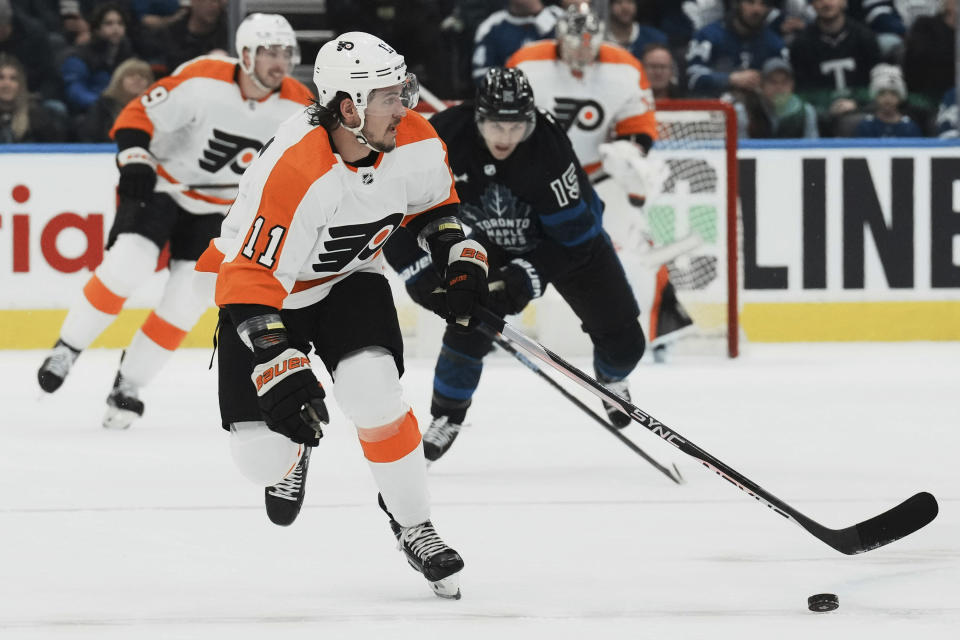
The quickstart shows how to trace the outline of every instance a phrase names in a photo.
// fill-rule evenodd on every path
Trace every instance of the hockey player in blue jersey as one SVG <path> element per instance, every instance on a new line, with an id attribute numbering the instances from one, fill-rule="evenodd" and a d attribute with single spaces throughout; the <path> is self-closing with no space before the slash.
<path id="1" fill-rule="evenodd" d="M 687 78 L 688 88 L 693 94 L 703 96 L 717 96 L 728 89 L 757 90 L 761 79 L 760 69 L 767 60 L 777 57 L 786 58 L 788 54 L 781 38 L 765 24 L 771 9 L 772 0 L 732 0 L 730 11 L 724 20 L 712 23 L 696 32 L 690 43 L 687 56 Z"/>

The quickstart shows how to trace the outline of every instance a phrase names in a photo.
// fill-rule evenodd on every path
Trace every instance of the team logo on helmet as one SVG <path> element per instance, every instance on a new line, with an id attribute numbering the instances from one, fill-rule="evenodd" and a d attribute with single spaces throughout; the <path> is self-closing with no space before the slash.
<path id="1" fill-rule="evenodd" d="M 199 167 L 211 173 L 216 173 L 229 164 L 231 169 L 237 174 L 242 174 L 257 156 L 263 145 L 258 140 L 228 133 L 218 129 L 214 129 L 213 136 L 207 143 L 207 148 L 202 152 L 203 158 L 199 160 Z"/>
<path id="2" fill-rule="evenodd" d="M 567 98 L 559 97 L 555 99 L 554 114 L 559 124 L 568 132 L 575 123 L 578 129 L 586 131 L 592 131 L 600 127 L 604 120 L 605 113 L 601 105 L 597 101 L 589 99 Z"/>
<path id="3" fill-rule="evenodd" d="M 344 50 L 350 51 L 354 48 L 354 44 L 349 41 L 341 41 L 343 40 L 337 42 L 337 52 Z"/>

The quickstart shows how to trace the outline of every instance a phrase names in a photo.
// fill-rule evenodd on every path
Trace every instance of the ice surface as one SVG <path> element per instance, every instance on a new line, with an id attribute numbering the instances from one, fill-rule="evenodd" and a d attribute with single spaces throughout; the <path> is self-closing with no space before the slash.
<path id="1" fill-rule="evenodd" d="M 333 406 L 333 421 L 312 460 L 306 503 L 298 522 L 285 530 L 267 522 L 260 488 L 250 485 L 234 470 L 218 417 L 215 372 L 207 370 L 208 351 L 180 351 L 145 394 L 146 416 L 127 432 L 109 432 L 98 426 L 120 353 L 97 349 L 83 354 L 61 391 L 41 401 L 35 377 L 43 352 L 2 352 L 0 400 L 0 638 L 364 638 L 465 640 L 475 638 L 816 638 L 923 639 L 955 638 L 960 620 L 960 408 L 960 343 L 921 344 L 751 345 L 739 361 L 686 359 L 666 366 L 643 365 L 630 380 L 635 404 L 806 514 L 831 528 L 855 524 L 924 489 L 938 497 L 942 514 L 928 527 L 885 548 L 855 557 L 842 556 L 636 425 L 625 432 L 661 462 L 676 462 L 689 483 L 678 488 L 586 417 L 554 390 L 506 355 L 490 359 L 466 428 L 449 454 L 431 469 L 435 525 L 465 559 L 461 601 L 439 601 L 396 550 L 352 428 Z M 408 361 L 406 395 L 426 427 L 433 361 Z M 840 610 L 819 615 L 806 610 L 806 597 L 822 591 L 839 595 Z"/>

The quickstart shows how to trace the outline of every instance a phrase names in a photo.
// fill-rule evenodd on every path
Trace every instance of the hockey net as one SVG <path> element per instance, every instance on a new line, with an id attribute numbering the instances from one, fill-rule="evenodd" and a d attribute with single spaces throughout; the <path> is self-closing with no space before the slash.
<path id="1" fill-rule="evenodd" d="M 694 320 L 696 330 L 681 342 L 687 343 L 684 350 L 703 351 L 724 350 L 729 357 L 736 357 L 739 351 L 738 286 L 740 262 L 738 256 L 740 228 L 737 201 L 737 129 L 735 112 L 730 104 L 717 100 L 659 100 L 656 106 L 659 137 L 651 156 L 665 165 L 661 188 L 649 198 L 645 207 L 649 234 L 655 251 L 662 254 L 679 299 Z"/>

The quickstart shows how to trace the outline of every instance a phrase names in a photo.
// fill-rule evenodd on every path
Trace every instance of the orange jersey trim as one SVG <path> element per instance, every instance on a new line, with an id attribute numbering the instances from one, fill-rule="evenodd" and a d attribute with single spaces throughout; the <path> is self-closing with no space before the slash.
<path id="1" fill-rule="evenodd" d="M 171 92 L 185 81 L 193 78 L 202 77 L 227 82 L 233 84 L 237 65 L 227 60 L 208 58 L 199 58 L 182 66 L 176 75 L 166 77 L 156 82 L 148 88 L 142 97 L 130 101 L 122 110 L 109 133 L 110 138 L 115 139 L 116 130 L 130 128 L 143 130 L 152 137 L 154 132 L 154 126 L 146 112 L 146 108 L 143 101 L 148 100 L 153 90 L 158 87 L 164 88 L 167 92 Z"/>
<path id="2" fill-rule="evenodd" d="M 642 63 L 632 54 L 627 50 L 619 46 L 603 43 L 599 49 L 596 61 L 598 63 L 625 64 L 629 65 L 637 69 L 645 77 L 643 72 Z"/>
<path id="3" fill-rule="evenodd" d="M 460 202 L 455 186 L 455 181 L 447 159 L 449 156 L 445 142 L 441 139 L 427 119 L 419 113 L 408 110 L 407 114 L 398 126 L 397 133 L 397 147 L 403 145 L 433 138 L 439 140 L 444 152 L 444 161 L 450 176 L 450 189 L 447 199 L 423 211 L 412 214 L 406 215 L 400 225 L 405 226 L 414 218 L 423 213 L 448 204 L 455 204 Z"/>
<path id="4" fill-rule="evenodd" d="M 290 77 L 285 77 L 280 88 L 280 98 L 301 104 L 305 106 L 310 105 L 314 98 L 312 93 L 307 86 L 294 78 Z"/>
<path id="5" fill-rule="evenodd" d="M 215 245 L 213 240 L 211 240 L 206 250 L 201 255 L 195 265 L 195 271 L 215 274 L 218 273 L 219 269 L 225 258 L 224 254 L 219 251 Z"/>
<path id="6" fill-rule="evenodd" d="M 655 141 L 658 137 L 655 114 L 652 110 L 645 113 L 627 118 L 616 123 L 615 130 L 617 136 L 626 136 L 640 133 L 649 135 Z"/>
<path id="7" fill-rule="evenodd" d="M 153 310 L 142 325 L 141 330 L 145 336 L 161 347 L 169 351 L 174 351 L 179 347 L 188 332 L 175 326 L 162 318 Z"/>
<path id="8" fill-rule="evenodd" d="M 104 285 L 100 279 L 94 274 L 84 287 L 83 292 L 86 298 L 94 308 L 103 313 L 117 316 L 120 312 L 126 299 L 114 293 Z"/>
<path id="9" fill-rule="evenodd" d="M 192 190 L 185 190 L 181 192 L 184 196 L 201 201 L 213 204 L 222 205 L 231 205 L 235 201 L 232 199 L 226 199 L 208 195 Z M 172 184 L 182 184 L 165 170 L 162 165 L 157 165 L 157 174 L 165 179 Z"/>
<path id="10" fill-rule="evenodd" d="M 664 291 L 669 279 L 668 271 L 666 265 L 661 265 L 656 274 L 656 291 L 654 301 L 651 306 L 649 328 L 649 338 L 651 341 L 658 337 L 658 319 Z"/>
<path id="11" fill-rule="evenodd" d="M 342 273 L 338 273 L 318 279 L 310 280 L 296 281 L 291 289 L 291 293 L 297 293 L 323 284 L 347 274 Z"/>
<path id="12" fill-rule="evenodd" d="M 285 150 L 270 173 L 263 187 L 258 211 L 251 219 L 251 225 L 244 235 L 243 247 L 249 243 L 255 220 L 262 216 L 264 222 L 253 249 L 253 259 L 245 257 L 241 251 L 230 261 L 223 264 L 218 274 L 216 301 L 217 306 L 236 303 L 259 304 L 281 308 L 287 292 L 274 273 L 280 261 L 289 233 L 285 233 L 274 253 L 273 265 L 267 268 L 254 261 L 265 251 L 271 239 L 267 231 L 276 226 L 289 230 L 295 213 L 310 187 L 337 163 L 325 129 L 317 127 L 292 146 Z"/>
<path id="13" fill-rule="evenodd" d="M 506 67 L 515 67 L 522 62 L 533 61 L 556 60 L 558 59 L 557 45 L 555 40 L 541 40 L 525 45 L 516 51 L 506 62 Z"/>
<path id="14" fill-rule="evenodd" d="M 416 449 L 421 441 L 421 436 L 416 418 L 411 409 L 406 414 L 396 421 L 379 427 L 369 428 L 357 428 L 358 437 L 365 456 L 370 462 L 385 463 L 393 462 L 401 459 Z"/>

